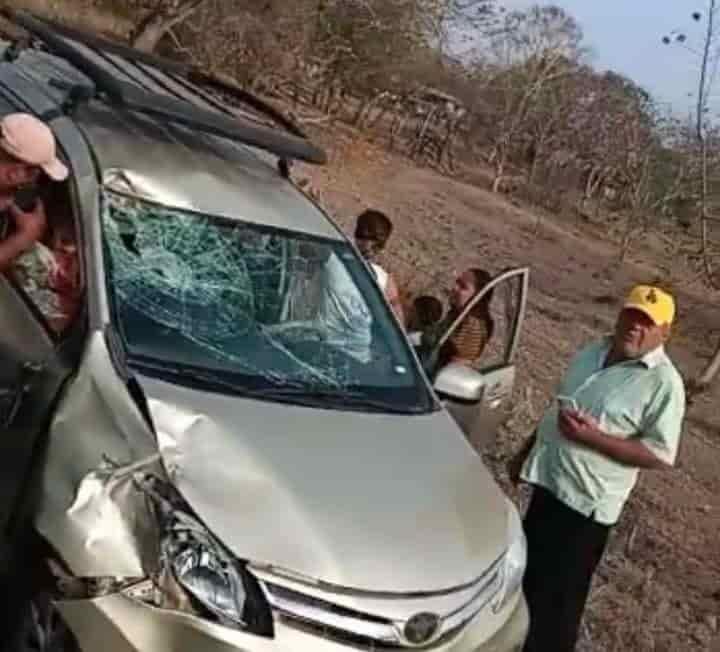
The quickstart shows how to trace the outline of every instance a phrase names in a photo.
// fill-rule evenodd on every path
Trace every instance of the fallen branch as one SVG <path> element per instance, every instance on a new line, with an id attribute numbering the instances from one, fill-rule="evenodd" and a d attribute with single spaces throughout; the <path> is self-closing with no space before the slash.
<path id="1" fill-rule="evenodd" d="M 636 537 L 638 530 L 638 524 L 634 524 L 629 534 L 627 542 L 626 547 L 625 553 L 627 557 L 631 557 L 633 550 Z"/>
<path id="2" fill-rule="evenodd" d="M 293 118 L 296 121 L 305 125 L 312 125 L 323 124 L 328 122 L 332 120 L 332 115 L 322 115 L 314 117 L 294 115 Z"/>

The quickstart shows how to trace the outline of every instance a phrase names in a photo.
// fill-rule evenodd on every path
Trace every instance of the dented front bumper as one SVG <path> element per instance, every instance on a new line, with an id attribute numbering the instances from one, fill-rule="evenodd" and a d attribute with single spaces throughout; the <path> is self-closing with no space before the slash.
<path id="1" fill-rule="evenodd" d="M 301 652 L 347 652 L 358 649 L 328 639 L 324 639 L 276 621 L 274 639 L 265 638 L 224 627 L 186 614 L 156 609 L 121 593 L 93 600 L 65 602 L 58 604 L 62 615 L 75 634 L 82 651 L 101 650 L 108 652 Z M 523 646 L 529 622 L 526 601 L 521 597 L 502 627 L 488 641 L 482 638 L 483 627 L 468 626 L 460 636 L 433 649 L 439 652 L 517 652 Z"/>

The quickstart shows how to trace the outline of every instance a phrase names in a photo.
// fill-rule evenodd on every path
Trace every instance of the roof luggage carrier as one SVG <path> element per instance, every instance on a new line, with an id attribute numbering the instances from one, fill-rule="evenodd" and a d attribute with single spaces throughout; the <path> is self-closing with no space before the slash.
<path id="1" fill-rule="evenodd" d="M 2 8 L 0 15 L 23 29 L 43 45 L 49 53 L 65 60 L 86 76 L 92 83 L 92 89 L 82 84 L 69 88 L 66 110 L 70 110 L 74 103 L 100 99 L 119 109 L 160 117 L 171 122 L 267 151 L 279 157 L 281 171 L 287 172 L 289 158 L 316 164 L 326 164 L 327 157 L 324 151 L 312 143 L 298 126 L 272 106 L 233 83 L 208 74 L 192 66 L 136 50 L 130 47 L 40 18 L 26 11 Z M 276 124 L 272 126 L 247 111 L 239 114 L 223 101 L 224 96 Z M 5 59 L 13 60 L 18 57 L 27 43 L 14 43 Z"/>

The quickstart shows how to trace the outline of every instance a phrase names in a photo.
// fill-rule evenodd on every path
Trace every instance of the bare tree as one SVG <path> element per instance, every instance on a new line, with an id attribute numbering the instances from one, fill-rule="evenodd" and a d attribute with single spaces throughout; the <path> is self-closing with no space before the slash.
<path id="1" fill-rule="evenodd" d="M 191 17 L 203 4 L 206 0 L 165 0 L 161 2 L 142 19 L 131 37 L 131 44 L 137 49 L 149 52 L 154 51 L 161 40 L 171 29 Z"/>
<path id="2" fill-rule="evenodd" d="M 557 6 L 535 6 L 525 11 L 516 11 L 507 15 L 502 29 L 493 40 L 492 49 L 498 72 L 491 87 L 492 101 L 499 114 L 495 116 L 496 130 L 493 147 L 489 159 L 494 168 L 493 191 L 497 192 L 501 187 L 519 136 L 526 128 L 528 119 L 546 87 L 557 80 L 571 73 L 581 51 L 582 32 L 574 19 Z"/>
<path id="3" fill-rule="evenodd" d="M 637 236 L 646 234 L 652 226 L 652 221 L 660 220 L 668 214 L 668 210 L 678 199 L 691 193 L 693 164 L 691 157 L 681 156 L 664 146 L 663 140 L 671 138 L 678 125 L 672 117 L 664 116 L 657 118 L 652 131 L 648 133 L 635 135 L 634 159 L 621 172 L 625 185 L 625 196 L 628 212 L 618 258 L 622 263 L 629 253 L 632 242 Z M 628 134 L 629 139 L 633 139 L 633 134 Z"/>
<path id="4" fill-rule="evenodd" d="M 708 234 L 710 222 L 716 219 L 710 213 L 708 203 L 709 191 L 709 132 L 712 126 L 710 122 L 708 101 L 710 97 L 720 62 L 720 50 L 717 45 L 718 31 L 718 0 L 707 0 L 704 12 L 696 11 L 692 13 L 692 20 L 704 24 L 704 37 L 699 50 L 688 44 L 687 34 L 683 31 L 677 31 L 663 37 L 663 42 L 667 45 L 674 43 L 698 55 L 699 59 L 699 69 L 697 99 L 695 115 L 695 133 L 698 145 L 700 162 L 699 214 L 700 226 L 700 247 L 706 278 L 711 285 L 716 286 L 716 281 L 712 264 Z M 720 340 L 712 356 L 698 378 L 692 381 L 690 389 L 691 397 L 705 390 L 713 381 L 720 370 Z"/>
<path id="5" fill-rule="evenodd" d="M 118 12 L 110 10 L 105 4 L 95 2 L 91 3 L 85 2 L 82 7 L 72 6 L 72 4 L 53 0 L 7 0 L 1 4 L 12 9 L 21 9 L 29 11 L 41 17 L 77 28 L 92 31 L 126 41 L 136 25 L 131 12 Z M 3 34 L 9 36 L 16 36 L 10 25 L 3 21 Z"/>
<path id="6" fill-rule="evenodd" d="M 430 34 L 438 49 L 443 54 L 447 54 L 451 50 L 457 49 L 458 42 L 472 42 L 497 29 L 500 20 L 505 11 L 503 5 L 498 5 L 496 0 L 416 0 L 416 9 L 421 21 L 421 28 L 425 33 Z"/>
<path id="7" fill-rule="evenodd" d="M 708 176 L 708 134 L 709 122 L 708 115 L 709 111 L 708 102 L 714 83 L 717 71 L 719 53 L 716 49 L 717 27 L 716 22 L 717 0 L 708 0 L 705 16 L 700 12 L 694 12 L 691 17 L 698 22 L 705 20 L 705 30 L 703 44 L 699 53 L 700 60 L 695 125 L 698 144 L 700 152 L 701 172 L 700 200 L 699 204 L 701 237 L 701 251 L 708 280 L 713 284 L 714 278 L 708 240 L 708 223 L 710 219 L 708 208 L 708 195 L 709 191 Z M 684 33 L 680 32 L 670 36 L 665 36 L 662 41 L 667 44 L 674 42 L 692 51 L 692 47 L 687 45 L 687 37 Z"/>

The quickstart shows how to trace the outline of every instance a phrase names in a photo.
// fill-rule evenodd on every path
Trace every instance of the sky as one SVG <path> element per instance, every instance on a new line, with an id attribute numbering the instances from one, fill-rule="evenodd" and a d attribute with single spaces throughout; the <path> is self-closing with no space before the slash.
<path id="1" fill-rule="evenodd" d="M 662 37 L 674 30 L 684 30 L 688 36 L 687 44 L 699 50 L 702 44 L 702 25 L 691 18 L 692 12 L 704 10 L 707 0 L 551 0 L 499 0 L 507 9 L 522 9 L 534 4 L 556 4 L 575 17 L 584 31 L 585 44 L 591 48 L 590 62 L 599 70 L 610 69 L 623 73 L 651 92 L 658 101 L 668 103 L 675 113 L 686 115 L 695 98 L 699 75 L 699 57 L 677 45 L 667 46 L 661 42 Z M 720 108 L 720 80 L 719 76 L 712 108 L 716 111 Z"/>

